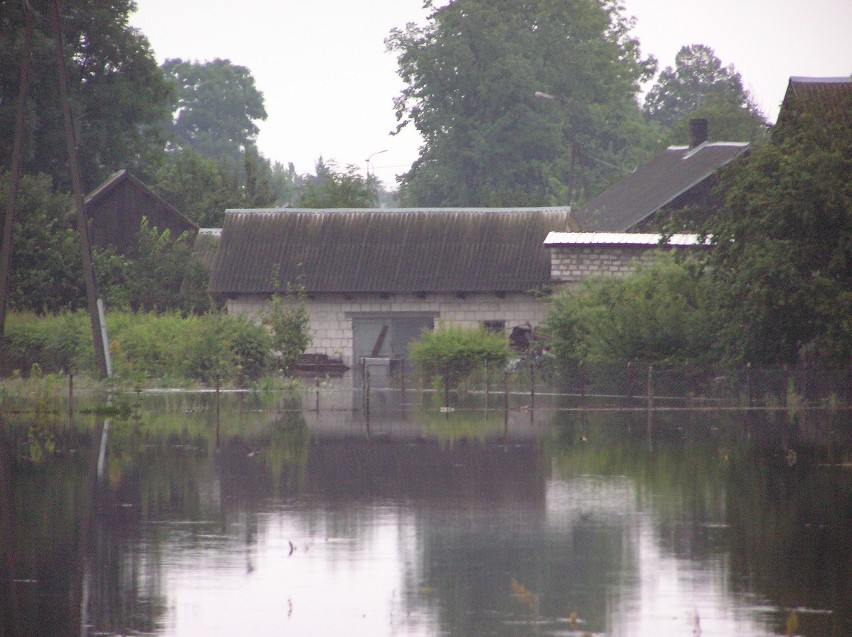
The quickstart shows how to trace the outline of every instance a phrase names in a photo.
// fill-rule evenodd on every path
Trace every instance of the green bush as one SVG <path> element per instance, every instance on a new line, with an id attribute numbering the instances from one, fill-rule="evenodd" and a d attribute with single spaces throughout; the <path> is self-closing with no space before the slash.
<path id="1" fill-rule="evenodd" d="M 296 293 L 297 302 L 286 306 L 280 296 L 276 295 L 272 297 L 269 308 L 264 318 L 264 324 L 270 329 L 272 337 L 272 347 L 276 354 L 278 362 L 282 369 L 287 370 L 299 356 L 303 354 L 311 342 L 309 330 L 309 317 L 301 295 Z"/>
<path id="2" fill-rule="evenodd" d="M 578 289 L 563 289 L 553 299 L 547 327 L 551 336 L 550 349 L 562 366 L 585 362 L 606 362 L 635 361 L 652 364 L 705 362 L 711 359 L 714 350 L 715 336 L 713 316 L 714 290 L 711 282 L 694 263 L 680 263 L 671 253 L 661 253 L 657 258 L 631 275 L 620 279 L 599 277 L 587 280 Z"/>
<path id="3" fill-rule="evenodd" d="M 418 364 L 425 379 L 430 380 L 441 379 L 448 387 L 453 388 L 488 362 L 489 364 L 504 365 L 510 353 L 507 338 L 502 334 L 493 333 L 480 328 L 465 328 L 454 326 L 445 326 L 430 332 L 424 332 L 421 339 L 411 344 L 410 353 L 413 360 Z"/>

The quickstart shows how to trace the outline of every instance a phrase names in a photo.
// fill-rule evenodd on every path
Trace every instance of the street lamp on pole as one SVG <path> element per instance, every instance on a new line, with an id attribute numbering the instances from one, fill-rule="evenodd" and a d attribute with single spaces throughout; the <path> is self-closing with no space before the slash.
<path id="1" fill-rule="evenodd" d="M 369 181 L 370 175 L 370 171 L 371 159 L 375 156 L 387 152 L 387 149 L 382 149 L 384 150 L 377 151 L 368 156 L 365 161 L 366 167 L 367 178 Z"/>
<path id="2" fill-rule="evenodd" d="M 634 170 L 619 166 L 593 156 L 581 148 L 576 139 L 572 139 L 571 143 L 572 147 L 571 172 L 569 176 L 568 192 L 569 204 L 571 200 L 573 192 L 573 177 L 575 166 L 579 166 L 579 168 L 583 182 L 587 186 L 585 172 L 583 162 L 583 158 L 587 158 L 597 163 L 612 169 L 618 170 L 625 173 L 630 173 Z M 555 101 L 559 102 L 569 108 L 571 104 L 566 98 L 539 91 L 534 91 L 534 97 L 540 99 Z"/>

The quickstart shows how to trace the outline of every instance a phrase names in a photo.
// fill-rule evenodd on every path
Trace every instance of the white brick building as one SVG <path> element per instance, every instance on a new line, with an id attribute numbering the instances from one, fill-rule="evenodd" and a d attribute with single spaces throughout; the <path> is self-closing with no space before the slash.
<path id="1" fill-rule="evenodd" d="M 674 249 L 695 248 L 700 246 L 699 236 L 690 234 L 678 234 L 671 236 L 666 244 L 660 244 L 660 235 L 640 233 L 597 233 L 575 232 L 551 232 L 545 240 L 545 245 L 550 249 L 551 265 L 551 282 L 555 284 L 573 284 L 593 276 L 624 276 L 633 272 L 640 264 L 649 260 L 653 251 L 663 249 Z"/>
<path id="2" fill-rule="evenodd" d="M 346 365 L 353 366 L 363 357 L 407 357 L 408 344 L 424 330 L 445 324 L 509 331 L 517 325 L 537 326 L 546 316 L 547 304 L 542 298 L 550 283 L 550 256 L 543 242 L 550 232 L 575 230 L 568 208 L 530 208 L 522 209 L 278 210 L 228 210 L 211 271 L 211 291 L 226 296 L 228 312 L 260 317 L 272 295 L 286 290 L 288 285 L 297 285 L 304 291 L 313 340 L 308 352 L 341 359 Z"/>

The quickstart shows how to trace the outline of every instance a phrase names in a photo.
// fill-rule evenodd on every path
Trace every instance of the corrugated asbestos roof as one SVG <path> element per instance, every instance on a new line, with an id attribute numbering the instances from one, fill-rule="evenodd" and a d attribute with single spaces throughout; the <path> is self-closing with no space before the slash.
<path id="1" fill-rule="evenodd" d="M 572 245 L 621 245 L 654 246 L 659 245 L 661 235 L 648 233 L 602 233 L 580 232 L 550 232 L 545 240 L 545 246 Z M 675 246 L 692 246 L 700 244 L 699 236 L 695 234 L 674 234 L 669 239 L 666 245 Z"/>
<path id="2" fill-rule="evenodd" d="M 377 293 L 460 292 L 496 292 L 527 291 L 549 281 L 549 256 L 543 242 L 549 232 L 571 230 L 570 208 L 465 209 L 325 210 L 288 209 L 227 211 L 211 281 L 211 291 L 225 293 L 269 293 L 298 282 L 307 292 Z"/>
<path id="3" fill-rule="evenodd" d="M 575 213 L 575 219 L 583 232 L 625 232 L 639 223 L 655 212 L 712 175 L 719 169 L 747 150 L 748 143 L 721 142 L 705 143 L 691 149 L 685 146 L 672 146 L 650 161 L 639 167 L 630 175 L 613 185 Z"/>

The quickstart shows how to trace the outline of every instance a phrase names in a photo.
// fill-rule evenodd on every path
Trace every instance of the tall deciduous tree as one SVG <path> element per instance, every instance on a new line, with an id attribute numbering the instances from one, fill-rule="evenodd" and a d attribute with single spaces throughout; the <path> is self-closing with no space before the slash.
<path id="1" fill-rule="evenodd" d="M 748 92 L 744 89 L 741 75 L 732 65 L 724 66 L 711 47 L 701 44 L 695 44 L 682 47 L 675 57 L 675 67 L 665 67 L 646 96 L 644 110 L 647 116 L 664 127 L 672 129 L 673 140 L 684 144 L 688 139 L 688 118 L 708 118 L 711 139 L 734 141 L 756 140 L 766 132 L 767 122 Z"/>
<path id="2" fill-rule="evenodd" d="M 62 24 L 72 103 L 77 131 L 78 153 L 86 188 L 92 188 L 117 168 L 128 168 L 141 175 L 160 158 L 164 145 L 162 121 L 167 118 L 172 100 L 170 89 L 157 65 L 147 40 L 142 33 L 128 25 L 128 15 L 135 7 L 133 0 L 69 0 L 61 4 Z M 50 174 L 59 188 L 70 185 L 55 57 L 55 46 L 49 20 L 47 0 L 31 0 L 26 4 L 38 12 L 33 42 L 32 71 L 27 105 L 24 172 Z M 4 2 L 0 7 L 0 170 L 10 164 L 14 121 L 15 97 L 19 81 L 20 50 L 24 2 Z"/>
<path id="3" fill-rule="evenodd" d="M 401 197 L 413 205 L 565 204 L 567 178 L 571 173 L 572 147 L 576 144 L 591 161 L 580 171 L 592 190 L 603 184 L 609 164 L 634 164 L 630 154 L 641 146 L 642 124 L 635 98 L 639 82 L 654 72 L 654 61 L 640 57 L 638 41 L 629 35 L 630 24 L 614 0 L 456 0 L 432 12 L 426 25 L 393 30 L 386 42 L 388 49 L 398 55 L 398 73 L 407 85 L 394 102 L 399 128 L 412 124 L 425 139 L 419 157 L 402 180 Z M 560 96 L 560 103 L 535 100 L 536 90 Z"/>
<path id="4" fill-rule="evenodd" d="M 166 60 L 162 66 L 163 71 L 174 82 L 177 97 L 173 132 L 176 145 L 180 148 L 190 148 L 203 155 L 218 160 L 229 160 L 238 164 L 242 154 L 253 145 L 259 130 L 256 122 L 267 118 L 262 93 L 256 88 L 254 79 L 249 69 L 232 63 L 224 58 L 206 62 L 190 62 L 177 58 Z"/>
<path id="5" fill-rule="evenodd" d="M 299 207 L 308 208 L 367 208 L 375 205 L 377 201 L 378 186 L 375 178 L 371 176 L 366 178 L 358 175 L 355 166 L 349 166 L 344 170 L 340 170 L 333 161 L 325 162 L 321 157 L 316 163 L 316 177 L 306 179 L 304 187 L 298 201 Z"/>
<path id="6" fill-rule="evenodd" d="M 730 359 L 763 363 L 795 363 L 802 355 L 845 366 L 852 357 L 852 181 L 852 97 L 837 98 L 829 114 L 790 107 L 783 127 L 776 127 L 770 141 L 753 149 L 752 154 L 727 170 L 721 185 L 727 207 L 710 220 L 707 230 L 713 239 L 712 271 L 722 292 L 721 324 Z"/>

